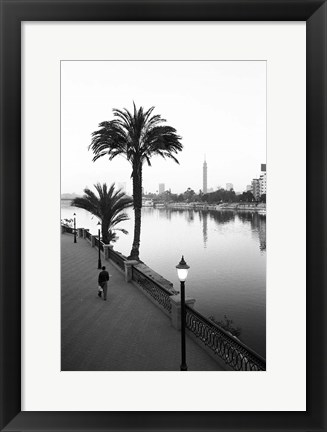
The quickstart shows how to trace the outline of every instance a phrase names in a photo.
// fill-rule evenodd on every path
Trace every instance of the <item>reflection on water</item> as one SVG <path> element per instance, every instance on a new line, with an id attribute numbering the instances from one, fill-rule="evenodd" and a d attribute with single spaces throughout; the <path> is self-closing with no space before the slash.
<path id="1" fill-rule="evenodd" d="M 235 212 L 226 210 L 227 211 L 211 211 L 210 214 L 211 218 L 216 221 L 217 224 L 219 225 L 229 223 L 235 220 L 236 214 Z"/>
<path id="2" fill-rule="evenodd" d="M 140 253 L 140 258 L 147 264 L 164 277 L 174 283 L 175 288 L 180 287 L 175 267 L 183 254 L 190 267 L 189 274 L 186 284 L 187 295 L 196 299 L 195 307 L 207 317 L 214 316 L 217 321 L 223 320 L 225 315 L 234 321 L 234 325 L 242 329 L 240 339 L 265 357 L 266 331 L 266 216 L 253 212 L 188 210 L 143 208 Z M 77 215 L 77 227 L 90 228 L 90 233 L 97 234 L 96 223 L 86 211 L 70 207 L 68 202 L 62 202 L 62 218 L 66 217 L 70 218 L 75 211 Z M 133 210 L 129 209 L 130 220 L 121 225 L 129 231 L 128 235 L 121 234 L 114 248 L 128 256 L 133 238 Z"/>
<path id="3" fill-rule="evenodd" d="M 251 224 L 251 227 L 254 238 L 257 238 L 259 241 L 259 247 L 261 251 L 265 251 L 266 249 L 266 216 L 262 214 L 260 214 L 256 212 L 249 213 L 245 213 L 239 212 L 238 217 L 244 222 L 242 223 L 247 223 L 247 222 Z"/>
<path id="4" fill-rule="evenodd" d="M 178 213 L 183 215 L 188 223 L 194 222 L 194 213 L 198 213 L 199 220 L 202 225 L 203 241 L 204 248 L 206 248 L 208 237 L 208 217 L 214 221 L 215 221 L 218 226 L 235 221 L 235 218 L 239 218 L 243 224 L 250 224 L 254 238 L 258 240 L 259 249 L 262 251 L 266 251 L 266 215 L 255 212 L 239 212 L 224 210 L 220 211 L 200 210 L 161 209 L 155 209 L 145 208 L 142 213 L 147 212 L 159 211 L 159 217 L 171 220 L 171 213 Z"/>
<path id="5" fill-rule="evenodd" d="M 207 247 L 208 233 L 208 212 L 206 211 L 200 212 L 199 213 L 200 222 L 202 218 L 202 225 L 203 239 L 203 243 L 205 249 Z"/>

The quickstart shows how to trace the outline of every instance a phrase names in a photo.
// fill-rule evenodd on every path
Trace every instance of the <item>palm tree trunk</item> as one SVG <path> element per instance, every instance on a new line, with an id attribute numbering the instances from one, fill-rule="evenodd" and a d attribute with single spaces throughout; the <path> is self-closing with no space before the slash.
<path id="1" fill-rule="evenodd" d="M 128 259 L 139 260 L 140 235 L 141 231 L 141 219 L 142 197 L 142 166 L 141 162 L 135 162 L 133 168 L 133 190 L 134 212 L 134 236 L 132 248 Z"/>
<path id="2" fill-rule="evenodd" d="M 109 244 L 109 234 L 108 236 L 109 225 L 105 223 L 104 224 L 102 220 L 102 240 L 104 244 Z"/>

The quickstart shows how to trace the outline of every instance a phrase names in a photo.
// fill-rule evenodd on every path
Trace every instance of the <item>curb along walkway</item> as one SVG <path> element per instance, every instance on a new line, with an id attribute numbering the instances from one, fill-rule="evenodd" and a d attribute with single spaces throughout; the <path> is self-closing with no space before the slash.
<path id="1" fill-rule="evenodd" d="M 98 250 L 92 247 L 88 241 L 79 237 L 74 245 L 72 234 L 61 234 L 61 371 L 179 371 L 181 356 L 180 332 L 172 327 L 169 318 L 157 307 L 132 283 L 126 283 L 123 274 L 109 261 L 105 261 L 102 255 L 102 265 L 105 265 L 110 275 L 107 302 L 97 297 L 98 257 Z M 209 371 L 222 370 L 219 365 L 194 341 L 186 337 L 187 361 L 189 371 Z"/>

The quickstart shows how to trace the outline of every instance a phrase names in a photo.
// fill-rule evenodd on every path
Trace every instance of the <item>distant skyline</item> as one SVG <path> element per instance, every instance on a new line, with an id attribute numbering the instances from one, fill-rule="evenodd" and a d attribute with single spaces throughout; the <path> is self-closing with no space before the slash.
<path id="1" fill-rule="evenodd" d="M 203 186 L 203 161 L 207 161 L 207 190 L 233 182 L 235 191 L 244 191 L 253 178 L 259 178 L 261 165 L 266 162 L 266 63 L 262 61 L 208 61 L 143 61 L 75 61 L 62 61 L 61 69 L 61 193 L 71 193 L 82 194 L 85 187 L 92 188 L 94 183 L 101 182 L 126 184 L 126 193 L 132 193 L 131 166 L 121 155 L 109 162 L 106 156 L 93 163 L 92 152 L 88 150 L 92 132 L 97 130 L 100 122 L 113 119 L 112 108 L 132 110 L 133 102 L 146 108 L 155 107 L 154 114 L 159 114 L 181 135 L 184 148 L 177 156 L 180 166 L 171 160 L 157 157 L 151 159 L 152 168 L 144 164 L 143 177 L 143 191 L 156 193 L 159 183 L 165 183 L 165 189 L 177 193 L 182 193 L 190 186 L 197 194 Z"/>

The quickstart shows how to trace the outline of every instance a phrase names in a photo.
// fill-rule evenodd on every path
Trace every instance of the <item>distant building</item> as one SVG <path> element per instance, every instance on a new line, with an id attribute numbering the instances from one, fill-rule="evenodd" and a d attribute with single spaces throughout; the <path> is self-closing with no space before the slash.
<path id="1" fill-rule="evenodd" d="M 209 188 L 208 190 L 207 188 L 207 193 L 211 193 L 215 191 L 214 190 L 213 188 Z"/>
<path id="2" fill-rule="evenodd" d="M 159 194 L 163 194 L 165 191 L 165 184 L 163 183 L 159 183 Z"/>
<path id="3" fill-rule="evenodd" d="M 153 199 L 151 199 L 143 197 L 142 200 L 142 207 L 153 207 L 154 204 Z"/>
<path id="4" fill-rule="evenodd" d="M 203 167 L 203 193 L 206 194 L 208 192 L 207 187 L 207 165 L 206 160 L 204 160 Z"/>
<path id="5" fill-rule="evenodd" d="M 260 184 L 259 179 L 253 179 L 252 182 L 252 193 L 256 201 L 259 200 L 260 196 Z"/>
<path id="6" fill-rule="evenodd" d="M 246 192 L 251 191 L 252 193 L 252 185 L 247 185 L 246 188 Z"/>
<path id="7" fill-rule="evenodd" d="M 263 172 L 265 173 L 261 175 L 259 179 L 260 189 L 260 196 L 264 194 L 266 194 L 266 172 Z"/>
<path id="8" fill-rule="evenodd" d="M 262 173 L 259 180 L 260 182 L 260 195 L 266 194 L 266 164 L 261 164 L 261 172 L 262 170 L 263 174 Z"/>
<path id="9" fill-rule="evenodd" d="M 229 191 L 233 190 L 234 188 L 233 189 L 233 184 L 231 183 L 226 183 L 226 190 Z"/>

